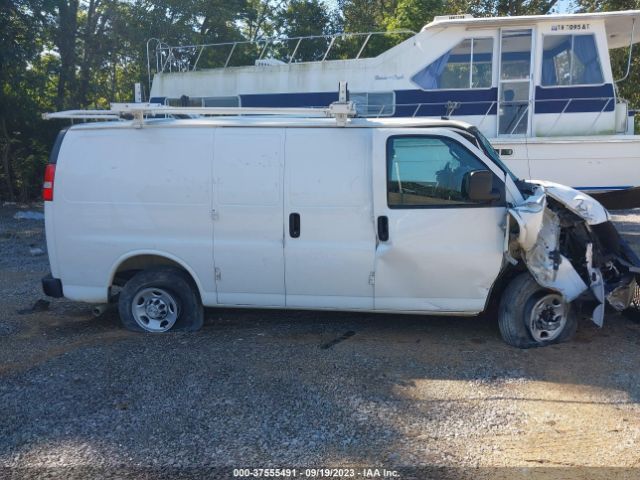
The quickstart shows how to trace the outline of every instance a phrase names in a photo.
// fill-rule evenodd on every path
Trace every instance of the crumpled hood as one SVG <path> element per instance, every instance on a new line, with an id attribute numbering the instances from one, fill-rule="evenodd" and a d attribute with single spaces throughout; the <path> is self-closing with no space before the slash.
<path id="1" fill-rule="evenodd" d="M 537 180 L 531 180 L 530 183 L 543 187 L 545 193 L 550 197 L 559 202 L 571 211 L 585 220 L 587 224 L 592 225 L 600 224 L 610 220 L 610 216 L 608 212 L 597 200 L 586 194 L 570 187 L 552 182 Z"/>

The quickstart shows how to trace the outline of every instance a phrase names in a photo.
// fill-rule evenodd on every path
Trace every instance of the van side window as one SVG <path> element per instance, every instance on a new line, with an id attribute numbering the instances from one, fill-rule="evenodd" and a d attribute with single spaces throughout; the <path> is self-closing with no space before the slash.
<path id="1" fill-rule="evenodd" d="M 452 89 L 491 88 L 492 82 L 493 38 L 475 38 L 473 39 L 466 39 L 414 75 L 411 80 L 423 89 Z"/>
<path id="2" fill-rule="evenodd" d="M 583 35 L 550 35 L 544 36 L 543 47 L 541 85 L 546 86 L 556 86 L 602 84 L 604 81 L 594 34 L 585 34 Z"/>
<path id="3" fill-rule="evenodd" d="M 464 206 L 479 206 L 467 198 L 464 186 L 466 173 L 476 170 L 487 170 L 486 166 L 468 150 L 457 142 L 446 137 L 426 136 L 400 136 L 389 138 L 387 142 L 387 200 L 389 208 L 416 208 Z M 496 176 L 493 183 L 504 192 L 504 184 Z"/>

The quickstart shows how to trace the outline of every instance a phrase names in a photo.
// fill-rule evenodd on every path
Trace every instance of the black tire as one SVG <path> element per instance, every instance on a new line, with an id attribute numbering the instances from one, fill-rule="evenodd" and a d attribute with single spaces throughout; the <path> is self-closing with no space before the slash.
<path id="1" fill-rule="evenodd" d="M 503 292 L 499 308 L 498 317 L 499 328 L 504 341 L 511 346 L 524 349 L 543 346 L 568 341 L 573 337 L 577 329 L 578 315 L 571 304 L 566 305 L 566 322 L 556 337 L 550 340 L 536 340 L 532 335 L 528 323 L 533 308 L 537 301 L 553 292 L 540 286 L 528 271 L 520 274 L 511 281 Z"/>
<path id="2" fill-rule="evenodd" d="M 118 304 L 120 317 L 123 327 L 129 330 L 139 332 L 149 331 L 141 326 L 136 320 L 133 311 L 133 302 L 139 292 L 154 288 L 161 289 L 171 295 L 178 305 L 176 322 L 166 331 L 197 331 L 202 327 L 204 315 L 203 308 L 197 289 L 189 275 L 184 271 L 174 267 L 160 266 L 146 269 L 139 272 L 127 281 L 120 293 Z"/>
<path id="3" fill-rule="evenodd" d="M 622 313 L 625 317 L 635 322 L 636 323 L 640 323 L 640 285 L 636 284 L 629 306 Z"/>

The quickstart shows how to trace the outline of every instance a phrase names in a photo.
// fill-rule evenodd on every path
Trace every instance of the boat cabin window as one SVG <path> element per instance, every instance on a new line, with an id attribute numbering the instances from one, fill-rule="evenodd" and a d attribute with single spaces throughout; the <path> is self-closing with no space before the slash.
<path id="1" fill-rule="evenodd" d="M 543 47 L 542 70 L 541 85 L 546 86 L 557 86 L 602 84 L 604 80 L 594 34 L 585 34 L 583 35 L 550 35 L 544 36 Z"/>
<path id="2" fill-rule="evenodd" d="M 414 75 L 411 80 L 423 89 L 455 89 L 490 88 L 492 84 L 493 38 L 474 38 L 464 40 L 426 67 Z"/>
<path id="3" fill-rule="evenodd" d="M 501 32 L 501 48 L 500 65 L 498 133 L 500 135 L 525 135 L 529 127 L 529 108 L 531 65 L 532 29 L 518 29 L 516 30 L 506 30 Z"/>
<path id="4" fill-rule="evenodd" d="M 374 92 L 354 93 L 350 92 L 349 99 L 354 102 L 358 115 L 364 117 L 392 116 L 394 113 L 394 107 L 395 103 L 394 92 Z"/>
<path id="5" fill-rule="evenodd" d="M 531 57 L 532 35 L 531 29 L 524 29 L 520 30 L 510 30 L 503 32 L 502 36 L 501 57 L 501 65 L 500 69 L 501 75 L 501 80 L 528 80 L 531 76 Z"/>
<path id="6" fill-rule="evenodd" d="M 240 100 L 238 96 L 212 97 L 189 97 L 185 96 L 180 98 L 167 98 L 165 102 L 168 106 L 181 107 L 183 106 L 188 107 L 240 107 Z"/>
<path id="7" fill-rule="evenodd" d="M 237 96 L 229 96 L 225 97 L 203 97 L 203 107 L 240 107 L 240 98 Z"/>

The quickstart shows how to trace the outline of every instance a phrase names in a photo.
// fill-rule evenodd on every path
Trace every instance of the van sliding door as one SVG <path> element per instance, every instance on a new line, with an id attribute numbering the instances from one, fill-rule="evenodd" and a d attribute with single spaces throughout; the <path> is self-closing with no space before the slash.
<path id="1" fill-rule="evenodd" d="M 213 176 L 214 258 L 218 303 L 232 305 L 285 306 L 283 232 L 284 130 L 272 128 L 216 128 L 214 141 Z"/>
<path id="2" fill-rule="evenodd" d="M 289 128 L 286 133 L 285 188 L 285 228 L 286 304 L 291 307 L 373 310 L 373 276 L 375 245 L 371 191 L 371 162 L 370 147 L 371 129 L 301 128 Z"/>

